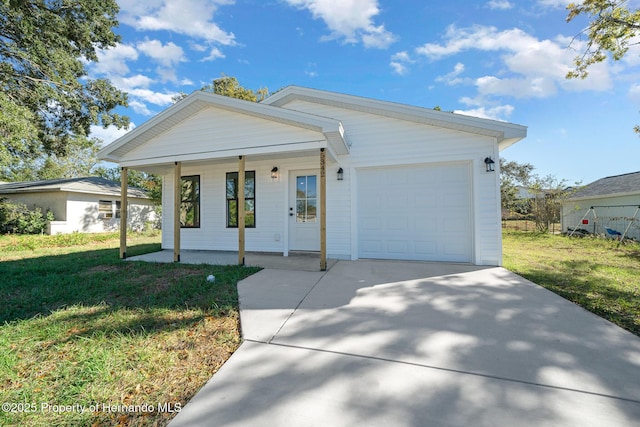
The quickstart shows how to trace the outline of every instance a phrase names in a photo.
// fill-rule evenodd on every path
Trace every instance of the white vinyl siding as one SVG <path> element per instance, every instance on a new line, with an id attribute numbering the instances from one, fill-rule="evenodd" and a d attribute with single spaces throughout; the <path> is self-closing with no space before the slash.
<path id="1" fill-rule="evenodd" d="M 319 141 L 324 139 L 323 133 L 273 122 L 267 120 L 237 113 L 222 109 L 210 107 L 198 113 L 147 143 L 130 152 L 124 157 L 122 161 L 135 161 L 140 159 L 153 160 L 160 162 L 182 155 L 195 155 L 204 158 L 215 152 L 218 158 L 221 153 L 239 150 L 248 147 L 286 147 L 296 143 Z"/>
<path id="2" fill-rule="evenodd" d="M 318 155 L 285 159 L 255 161 L 248 157 L 245 166 L 246 170 L 256 170 L 256 227 L 245 229 L 246 250 L 284 253 L 288 248 L 287 242 L 289 217 L 288 180 L 289 174 L 297 170 L 319 169 L 319 149 Z M 238 229 L 226 227 L 226 173 L 238 171 L 238 162 L 217 163 L 206 167 L 182 166 L 182 175 L 200 174 L 201 178 L 201 226 L 199 230 L 181 229 L 181 247 L 185 249 L 206 250 L 238 250 Z M 327 249 L 330 256 L 345 258 L 349 257 L 349 231 L 348 184 L 343 181 L 336 181 L 334 168 L 330 164 L 327 181 L 328 208 L 338 205 L 336 211 L 327 214 Z M 164 176 L 163 189 L 163 217 L 162 240 L 163 248 L 173 248 L 173 176 L 169 174 Z M 279 179 L 274 182 L 271 178 L 271 170 L 275 165 L 279 170 Z"/>
<path id="3" fill-rule="evenodd" d="M 502 254 L 501 229 L 499 207 L 499 167 L 495 172 L 487 173 L 483 161 L 484 157 L 498 158 L 497 142 L 494 138 L 426 125 L 330 106 L 303 101 L 292 101 L 282 107 L 329 117 L 339 118 L 342 122 L 352 145 L 350 155 L 338 156 L 338 163 L 345 171 L 345 182 L 355 181 L 350 187 L 355 200 L 350 203 L 352 214 L 351 226 L 357 231 L 359 214 L 357 205 L 358 177 L 351 175 L 361 168 L 422 164 L 433 165 L 444 163 L 464 163 L 471 164 L 470 183 L 472 230 L 472 252 L 470 262 L 481 265 L 501 265 Z M 350 252 L 355 260 L 360 251 L 356 240 L 351 244 Z"/>
<path id="4" fill-rule="evenodd" d="M 629 229 L 626 236 L 640 240 L 640 211 L 630 226 L 629 221 L 634 215 L 637 209 L 640 205 L 640 194 L 633 195 L 606 197 L 599 197 L 587 199 L 575 200 L 568 200 L 563 203 L 562 210 L 562 231 L 568 231 L 568 228 L 581 228 L 593 233 L 606 234 L 604 226 L 623 233 L 628 225 Z M 594 220 L 594 214 L 592 211 L 586 218 L 589 224 L 582 224 L 581 220 L 589 210 L 591 206 L 595 206 L 595 213 L 599 219 L 596 224 Z"/>
<path id="5" fill-rule="evenodd" d="M 463 251 L 449 258 L 484 265 L 499 265 L 501 261 L 501 235 L 499 211 L 499 171 L 486 173 L 483 161 L 486 156 L 498 157 L 497 142 L 494 138 L 345 109 L 302 101 L 293 101 L 283 107 L 341 120 L 351 145 L 351 153 L 327 160 L 327 253 L 330 258 L 355 259 L 365 254 L 359 250 L 360 219 L 359 192 L 359 171 L 372 168 L 392 168 L 419 165 L 426 168 L 452 165 L 465 168 L 466 205 L 460 205 L 468 225 L 460 232 L 466 234 Z M 151 156 L 157 152 L 176 155 L 172 162 L 189 146 L 189 151 L 224 150 L 231 146 L 236 147 L 287 143 L 291 141 L 302 141 L 306 138 L 323 138 L 322 134 L 227 112 L 219 116 L 217 109 L 207 109 L 131 153 Z M 304 157 L 292 157 L 291 153 L 272 154 L 269 161 L 246 155 L 246 170 L 256 170 L 256 228 L 246 229 L 246 250 L 287 253 L 289 249 L 289 176 L 294 171 L 319 169 L 319 150 L 312 150 Z M 237 171 L 237 159 L 193 164 L 183 161 L 182 175 L 201 175 L 201 230 L 181 230 L 182 249 L 211 250 L 238 250 L 237 229 L 226 228 L 226 202 L 225 183 L 226 173 Z M 164 177 L 163 198 L 163 248 L 173 248 L 173 223 L 172 218 L 173 178 L 170 172 Z M 276 182 L 271 180 L 271 168 L 278 166 L 280 177 Z M 336 173 L 340 166 L 344 171 L 344 180 L 338 182 Z M 454 247 L 454 240 L 441 236 L 445 246 Z"/>

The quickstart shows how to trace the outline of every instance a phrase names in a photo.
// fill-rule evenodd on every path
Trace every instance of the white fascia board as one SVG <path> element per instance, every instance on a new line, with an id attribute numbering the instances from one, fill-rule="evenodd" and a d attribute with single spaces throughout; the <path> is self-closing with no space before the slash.
<path id="1" fill-rule="evenodd" d="M 131 159 L 120 163 L 124 167 L 143 167 L 149 165 L 150 159 L 155 165 L 170 164 L 177 162 L 192 162 L 196 161 L 200 162 L 210 160 L 219 160 L 236 158 L 241 155 L 247 157 L 280 154 L 284 157 L 289 153 L 308 151 L 316 151 L 322 148 L 327 148 L 328 144 L 326 140 L 311 141 L 258 147 L 241 147 L 223 151 L 216 151 L 192 153 L 175 156 L 160 156 L 152 158 L 138 159 Z"/>

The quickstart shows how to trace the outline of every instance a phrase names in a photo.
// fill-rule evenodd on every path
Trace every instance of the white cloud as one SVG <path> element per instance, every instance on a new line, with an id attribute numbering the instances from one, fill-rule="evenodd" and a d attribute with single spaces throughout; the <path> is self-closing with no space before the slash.
<path id="1" fill-rule="evenodd" d="M 465 97 L 465 98 L 460 99 L 460 102 L 474 108 L 470 108 L 466 110 L 455 110 L 454 113 L 467 115 L 468 116 L 480 117 L 482 119 L 487 119 L 505 121 L 511 114 L 515 108 L 508 104 L 502 105 L 484 106 L 485 101 L 481 99 L 473 99 Z"/>
<path id="2" fill-rule="evenodd" d="M 129 94 L 135 97 L 153 104 L 161 106 L 164 106 L 172 104 L 172 97 L 178 94 L 176 92 L 172 92 L 166 93 L 157 92 L 147 89 L 143 89 L 140 88 L 129 91 Z"/>
<path id="3" fill-rule="evenodd" d="M 183 49 L 172 42 L 163 45 L 160 40 L 146 40 L 137 44 L 137 49 L 166 68 L 171 67 L 178 63 L 186 60 Z"/>
<path id="4" fill-rule="evenodd" d="M 465 110 L 455 110 L 454 113 L 472 116 L 482 118 L 501 121 L 505 121 L 511 115 L 514 110 L 514 106 L 506 104 L 508 105 L 503 105 L 491 107 L 482 106 Z"/>
<path id="5" fill-rule="evenodd" d="M 380 48 L 385 49 L 397 39 L 395 35 L 385 29 L 385 25 L 376 25 L 372 19 L 380 13 L 377 0 L 285 0 L 288 4 L 311 12 L 314 19 L 322 19 L 332 33 L 322 39 L 326 40 L 343 39 L 345 43 L 357 43 L 362 42 L 365 47 Z"/>
<path id="6" fill-rule="evenodd" d="M 508 10 L 514 7 L 513 6 L 508 0 L 490 0 L 486 5 L 488 8 L 496 10 Z"/>
<path id="7" fill-rule="evenodd" d="M 234 0 L 210 0 L 206 1 L 196 0 L 183 0 L 179 1 L 161 0 L 150 0 L 146 1 L 134 0 L 119 0 L 119 4 L 121 8 L 120 21 L 138 30 L 166 30 L 214 43 L 225 45 L 235 45 L 235 37 L 233 33 L 224 31 L 213 21 L 215 13 L 220 6 L 234 4 Z"/>
<path id="8" fill-rule="evenodd" d="M 105 128 L 101 126 L 96 125 L 92 125 L 90 129 L 90 136 L 100 139 L 104 142 L 103 146 L 105 146 L 126 134 L 128 132 L 136 127 L 134 123 L 130 123 L 128 130 L 123 128 L 119 129 L 112 125 Z"/>
<path id="9" fill-rule="evenodd" d="M 633 84 L 629 89 L 628 93 L 628 97 L 629 97 L 631 101 L 637 105 L 640 105 L 640 84 Z"/>
<path id="10" fill-rule="evenodd" d="M 460 78 L 460 76 L 465 70 L 465 65 L 462 63 L 457 63 L 452 71 L 442 76 L 437 77 L 435 80 L 439 82 L 443 82 L 448 85 L 452 86 L 464 83 L 467 79 Z"/>
<path id="11" fill-rule="evenodd" d="M 138 114 L 146 116 L 150 116 L 154 114 L 147 106 L 147 105 L 140 101 L 134 100 L 130 102 L 129 101 L 129 106 Z"/>
<path id="12" fill-rule="evenodd" d="M 555 9 L 565 9 L 567 5 L 576 1 L 574 0 L 538 0 L 537 2 L 539 6 L 547 7 Z"/>
<path id="13" fill-rule="evenodd" d="M 561 35 L 552 40 L 540 40 L 517 28 L 500 31 L 494 27 L 482 26 L 474 26 L 467 28 L 458 28 L 451 25 L 446 31 L 443 44 L 428 43 L 416 49 L 416 52 L 432 60 L 436 60 L 474 50 L 499 53 L 492 60 L 498 61 L 500 69 L 496 71 L 497 76 L 485 75 L 472 80 L 477 87 L 480 94 L 488 96 L 512 96 L 518 98 L 542 98 L 554 95 L 560 88 L 572 91 L 592 90 L 601 91 L 611 88 L 611 79 L 609 65 L 605 63 L 594 65 L 590 70 L 590 77 L 584 80 L 576 79 L 566 80 L 566 75 L 573 67 L 573 61 L 577 51 L 583 48 L 580 41 L 574 41 L 574 50 L 567 49 L 570 39 Z"/>
<path id="14" fill-rule="evenodd" d="M 155 81 L 150 78 L 144 75 L 139 74 L 129 77 L 115 76 L 111 76 L 111 83 L 119 89 L 124 91 L 128 91 L 132 89 L 140 87 L 145 88 L 151 85 Z"/>
<path id="15" fill-rule="evenodd" d="M 395 73 L 399 75 L 405 75 L 408 71 L 408 64 L 411 64 L 415 62 L 409 55 L 407 51 L 402 51 L 394 54 L 391 58 L 390 65 L 393 69 Z"/>
<path id="16" fill-rule="evenodd" d="M 225 55 L 218 48 L 214 47 L 213 47 L 210 52 L 209 56 L 205 57 L 200 61 L 213 61 L 213 60 L 225 58 Z"/>
<path id="17" fill-rule="evenodd" d="M 125 62 L 129 60 L 137 60 L 139 55 L 136 49 L 132 45 L 118 44 L 116 46 L 108 49 L 100 50 L 97 52 L 98 62 L 93 64 L 93 71 L 98 74 L 114 74 L 123 75 L 129 72 L 129 68 Z"/>

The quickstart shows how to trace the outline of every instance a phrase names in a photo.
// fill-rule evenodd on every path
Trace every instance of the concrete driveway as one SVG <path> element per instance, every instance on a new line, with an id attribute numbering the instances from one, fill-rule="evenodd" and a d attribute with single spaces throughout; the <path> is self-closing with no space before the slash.
<path id="1" fill-rule="evenodd" d="M 504 269 L 451 264 L 380 261 L 340 261 L 325 273 L 266 269 L 242 281 L 239 286 L 244 343 L 173 421 L 171 426 L 406 426 L 640 426 L 640 339 L 544 289 Z"/>

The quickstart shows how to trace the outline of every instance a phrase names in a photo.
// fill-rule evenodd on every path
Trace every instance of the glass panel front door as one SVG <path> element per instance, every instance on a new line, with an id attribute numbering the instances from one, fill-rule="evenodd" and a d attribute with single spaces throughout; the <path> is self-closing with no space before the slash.
<path id="1" fill-rule="evenodd" d="M 321 211 L 319 193 L 319 170 L 304 170 L 292 171 L 289 177 L 289 199 L 290 203 L 288 211 L 289 225 L 289 250 L 312 251 L 318 251 L 320 248 L 320 217 Z"/>
<path id="2" fill-rule="evenodd" d="M 301 223 L 313 223 L 317 222 L 317 192 L 316 188 L 317 180 L 317 175 L 303 175 L 296 177 L 296 222 Z"/>

